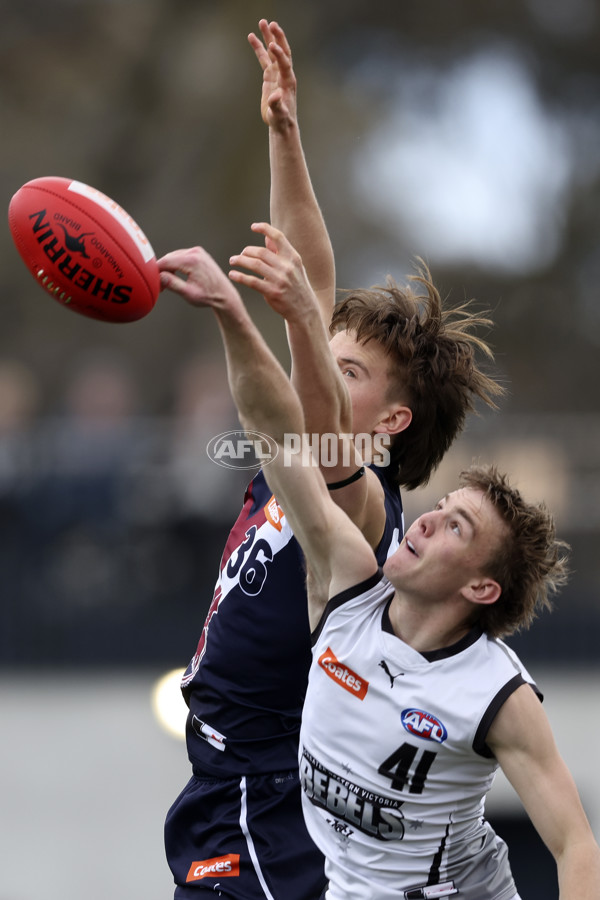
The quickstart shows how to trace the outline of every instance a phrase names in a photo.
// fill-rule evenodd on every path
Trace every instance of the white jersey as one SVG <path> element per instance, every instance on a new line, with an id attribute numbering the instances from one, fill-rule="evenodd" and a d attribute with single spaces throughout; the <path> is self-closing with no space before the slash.
<path id="1" fill-rule="evenodd" d="M 488 728 L 502 703 L 519 686 L 532 680 L 514 653 L 502 641 L 491 639 L 476 628 L 451 648 L 422 655 L 392 633 L 387 610 L 394 589 L 380 571 L 370 579 L 330 600 L 314 637 L 313 656 L 300 740 L 300 762 L 304 814 L 311 836 L 327 857 L 326 871 L 330 884 L 327 900 L 392 900 L 448 896 L 458 893 L 462 900 L 507 900 L 516 894 L 505 846 L 484 819 L 484 800 L 498 765 L 485 743 Z"/>

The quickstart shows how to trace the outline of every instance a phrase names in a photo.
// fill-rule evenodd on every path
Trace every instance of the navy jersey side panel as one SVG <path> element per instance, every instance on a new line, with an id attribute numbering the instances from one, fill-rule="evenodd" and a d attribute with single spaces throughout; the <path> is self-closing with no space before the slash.
<path id="1" fill-rule="evenodd" d="M 311 643 L 307 609 L 304 558 L 282 511 L 269 490 L 261 470 L 247 488 L 242 511 L 230 533 L 223 555 L 213 598 L 195 654 L 183 678 L 182 689 L 190 710 L 186 727 L 189 760 L 203 771 L 217 775 L 263 773 L 296 768 L 300 720 L 311 659 Z M 402 536 L 402 509 L 398 489 L 389 487 L 378 470 L 386 495 L 387 526 L 377 554 L 385 562 L 390 543 Z"/>
<path id="2" fill-rule="evenodd" d="M 389 481 L 387 476 L 388 468 L 373 465 L 369 466 L 379 479 L 383 487 L 385 499 L 386 519 L 383 535 L 375 552 L 378 563 L 381 567 L 387 558 L 396 548 L 403 537 L 404 531 L 404 525 L 403 510 L 399 488 Z"/>

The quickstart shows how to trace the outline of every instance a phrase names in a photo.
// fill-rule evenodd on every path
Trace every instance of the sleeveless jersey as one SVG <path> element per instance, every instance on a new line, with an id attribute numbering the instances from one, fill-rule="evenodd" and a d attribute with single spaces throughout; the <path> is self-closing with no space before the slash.
<path id="1" fill-rule="evenodd" d="M 488 729 L 501 704 L 521 685 L 532 680 L 514 653 L 502 641 L 488 638 L 478 627 L 453 646 L 428 654 L 418 653 L 393 633 L 387 612 L 394 590 L 380 570 L 371 578 L 330 600 L 313 638 L 313 655 L 300 740 L 300 776 L 303 789 L 303 810 L 310 835 L 326 856 L 326 874 L 330 882 L 327 900 L 392 900 L 459 895 L 462 900 L 507 900 L 516 894 L 505 846 L 484 820 L 484 800 L 498 766 L 485 742 Z"/>
<path id="2" fill-rule="evenodd" d="M 282 510 L 268 487 L 262 470 L 251 480 L 245 495 L 243 509 L 231 531 L 222 556 L 217 583 L 196 652 L 183 677 L 182 690 L 190 711 L 185 729 L 189 759 L 204 772 L 222 777 L 296 769 L 301 716 L 311 659 L 311 643 L 307 604 L 304 558 Z M 381 565 L 396 548 L 404 533 L 400 491 L 387 483 L 384 470 L 373 467 L 384 487 L 386 512 L 385 530 L 376 554 Z"/>

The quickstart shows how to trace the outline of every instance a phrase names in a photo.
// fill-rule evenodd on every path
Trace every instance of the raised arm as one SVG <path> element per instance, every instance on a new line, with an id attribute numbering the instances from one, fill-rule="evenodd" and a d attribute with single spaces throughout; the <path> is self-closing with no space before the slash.
<path id="1" fill-rule="evenodd" d="M 560 900 L 596 900 L 600 895 L 600 850 L 583 809 L 575 783 L 557 748 L 548 720 L 537 697 L 528 685 L 523 685 L 514 692 L 503 705 L 492 724 L 487 740 L 506 776 L 517 792 L 535 828 L 553 855 L 557 865 Z"/>
<path id="2" fill-rule="evenodd" d="M 362 467 L 363 461 L 348 436 L 353 434 L 352 406 L 342 371 L 331 350 L 328 334 L 319 314 L 318 303 L 309 283 L 302 259 L 282 232 L 267 223 L 258 223 L 251 226 L 254 232 L 264 235 L 265 246 L 248 246 L 241 253 L 230 258 L 230 264 L 249 270 L 250 274 L 234 269 L 228 274 L 231 279 L 261 293 L 272 308 L 285 318 L 288 328 L 288 338 L 294 364 L 294 383 L 302 404 L 306 431 L 309 435 L 328 435 L 330 454 L 325 460 L 321 456 L 322 471 L 327 484 L 338 484 L 352 478 Z M 331 496 L 361 530 L 371 547 L 376 548 L 383 533 L 386 515 L 382 487 L 377 477 L 367 469 L 365 476 L 331 492 Z"/>
<path id="3" fill-rule="evenodd" d="M 304 410 L 307 432 L 318 435 L 352 433 L 352 410 L 348 394 L 329 346 L 329 327 L 335 299 L 335 266 L 332 245 L 311 181 L 301 141 L 297 113 L 296 82 L 290 46 L 283 29 L 276 23 L 262 19 L 259 24 L 262 40 L 253 33 L 248 37 L 263 71 L 261 106 L 262 117 L 269 128 L 269 148 L 271 172 L 271 224 L 284 234 L 299 256 L 313 293 L 306 295 L 306 302 L 301 313 L 294 315 L 291 306 L 279 305 L 278 312 L 284 316 L 292 361 L 291 376 Z M 380 542 L 385 522 L 384 494 L 377 478 L 369 471 L 367 476 L 331 494 L 363 532 L 373 548 Z M 343 483 L 357 472 L 361 462 L 352 454 L 344 453 L 340 444 L 338 455 L 339 465 L 322 470 L 328 483 Z M 239 256 L 232 259 L 232 264 L 253 267 L 259 258 L 255 255 L 251 262 L 247 247 L 245 260 Z M 279 279 L 275 287 L 283 299 L 283 281 Z M 282 240 L 274 250 L 283 258 Z M 265 269 L 255 269 L 256 274 L 265 279 Z M 273 296 L 263 292 L 268 302 L 272 303 Z M 256 280 L 249 286 L 262 290 Z M 265 261 L 262 257 L 259 261 L 261 268 Z M 286 247 L 286 260 L 291 259 Z"/>
<path id="4" fill-rule="evenodd" d="M 297 375 L 294 383 L 302 402 L 307 433 L 331 431 L 338 433 L 349 431 L 353 421 L 349 395 L 329 346 L 329 335 L 320 317 L 318 300 L 312 288 L 301 256 L 282 232 L 268 223 L 256 223 L 251 226 L 255 234 L 264 236 L 265 246 L 249 245 L 239 254 L 230 257 L 230 265 L 249 270 L 250 274 L 234 269 L 228 273 L 231 280 L 261 293 L 271 308 L 284 318 L 288 327 L 288 337 Z"/>
<path id="5" fill-rule="evenodd" d="M 269 153 L 271 172 L 271 223 L 285 233 L 302 258 L 311 284 L 318 300 L 320 311 L 325 325 L 329 326 L 335 298 L 335 264 L 330 238 L 311 181 L 301 140 L 297 114 L 297 80 L 293 69 L 291 50 L 283 29 L 276 23 L 262 19 L 259 23 L 262 40 L 253 32 L 247 37 L 263 70 L 261 114 L 269 129 Z"/>
<path id="6" fill-rule="evenodd" d="M 225 349 L 230 389 L 243 426 L 248 431 L 258 431 L 269 436 L 277 445 L 279 451 L 264 469 L 265 477 L 276 496 L 304 552 L 315 583 L 314 601 L 308 612 L 313 626 L 318 620 L 327 597 L 363 580 L 376 570 L 375 558 L 359 531 L 330 498 L 322 477 L 309 455 L 289 452 L 304 433 L 304 419 L 299 399 L 287 376 L 251 319 L 237 290 L 206 251 L 201 247 L 169 253 L 159 261 L 162 287 L 177 292 L 193 305 L 212 307 L 217 320 Z"/>

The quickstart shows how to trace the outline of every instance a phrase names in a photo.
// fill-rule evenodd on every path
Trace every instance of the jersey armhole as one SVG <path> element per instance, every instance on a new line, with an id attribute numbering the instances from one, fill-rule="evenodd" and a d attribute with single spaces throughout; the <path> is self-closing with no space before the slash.
<path id="1" fill-rule="evenodd" d="M 512 693 L 523 684 L 529 684 L 542 703 L 543 696 L 537 687 L 533 682 L 526 681 L 521 674 L 517 674 L 504 685 L 497 693 L 488 706 L 481 719 L 473 740 L 473 749 L 477 754 L 486 758 L 494 758 L 494 754 L 485 742 L 490 727 L 500 708 Z"/>
<path id="2" fill-rule="evenodd" d="M 322 615 L 311 636 L 311 645 L 315 645 L 328 617 L 333 611 L 341 606 L 345 603 L 372 588 L 384 577 L 381 567 L 378 567 L 374 574 L 358 584 L 347 589 L 330 598 L 326 605 Z"/>

